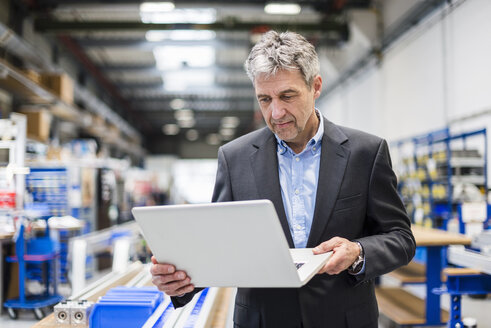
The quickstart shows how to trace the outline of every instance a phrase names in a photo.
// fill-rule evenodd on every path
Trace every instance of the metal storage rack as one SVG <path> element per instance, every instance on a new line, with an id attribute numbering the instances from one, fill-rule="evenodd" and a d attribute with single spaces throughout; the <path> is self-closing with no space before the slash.
<path id="1" fill-rule="evenodd" d="M 395 167 L 399 177 L 399 190 L 402 198 L 415 225 L 422 225 L 428 228 L 436 228 L 447 230 L 449 221 L 459 216 L 460 203 L 465 200 L 461 195 L 457 195 L 456 187 L 458 183 L 470 183 L 478 187 L 480 195 L 484 200 L 487 192 L 487 140 L 486 129 L 477 130 L 463 133 L 451 133 L 450 129 L 446 128 L 423 135 L 405 139 L 393 144 L 395 152 L 400 158 L 397 164 L 397 156 Z M 398 270 L 408 281 L 400 280 L 404 283 L 424 283 L 426 287 L 425 311 L 420 313 L 417 320 L 409 319 L 402 324 L 411 324 L 430 325 L 441 324 L 447 320 L 448 313 L 444 312 L 440 313 L 440 299 L 439 294 L 435 294 L 435 290 L 441 287 L 440 275 L 442 270 L 447 264 L 447 243 L 437 244 L 437 234 L 439 230 L 433 230 L 435 235 L 423 242 L 416 234 L 421 228 L 413 225 L 418 248 L 411 266 Z M 416 296 L 406 293 L 380 297 L 403 297 L 415 304 L 417 300 Z M 478 149 L 468 141 L 475 141 L 480 142 Z M 404 270 L 414 275 L 410 278 Z M 462 240 L 461 244 L 467 245 Z M 405 152 L 405 156 L 400 155 Z"/>
<path id="2" fill-rule="evenodd" d="M 0 59 L 0 87 L 5 89 L 13 93 L 25 104 L 47 104 L 52 105 L 56 110 L 52 111 L 53 115 L 57 116 L 61 119 L 73 122 L 84 129 L 91 134 L 102 139 L 126 153 L 139 158 L 144 157 L 145 151 L 140 145 L 141 137 L 139 133 L 126 122 L 118 116 L 105 104 L 83 88 L 79 86 L 75 88 L 74 92 L 77 99 L 81 99 L 87 108 L 92 112 L 100 115 L 115 125 L 126 135 L 133 140 L 128 140 L 124 138 L 114 138 L 107 133 L 107 129 L 93 129 L 93 125 L 90 120 L 84 119 L 83 111 L 74 105 L 68 104 L 63 101 L 44 87 L 29 79 L 25 74 L 2 59 Z"/>
<path id="3" fill-rule="evenodd" d="M 95 219 L 95 204 L 89 207 L 81 207 L 80 201 L 74 201 L 75 196 L 80 196 L 81 193 L 71 194 L 71 190 L 76 190 L 80 191 L 80 183 L 74 183 L 70 177 L 70 173 L 81 169 L 80 167 L 64 165 L 58 165 L 53 167 L 47 166 L 37 166 L 31 168 L 31 172 L 26 178 L 26 184 L 27 198 L 26 207 L 35 210 L 45 219 L 55 216 L 61 216 L 70 215 L 83 221 L 88 233 L 93 226 Z M 60 249 L 59 259 L 60 261 L 60 282 L 65 283 L 68 281 L 68 245 L 70 237 L 79 236 L 82 230 L 64 229 L 56 229 L 59 235 Z M 39 270 L 35 265 L 30 265 L 28 275 L 33 278 Z M 77 207 L 73 207 L 73 203 L 77 203 Z"/>
<path id="4" fill-rule="evenodd" d="M 455 185 L 460 184 L 471 184 L 476 186 L 481 192 L 483 200 L 488 188 L 487 171 L 487 136 L 486 129 L 482 129 L 463 133 L 452 134 L 448 128 L 423 135 L 402 140 L 395 143 L 396 152 L 400 155 L 409 148 L 411 153 L 400 160 L 396 168 L 399 174 L 399 189 L 401 196 L 414 223 L 431 227 L 446 229 L 449 220 L 456 216 L 458 204 L 463 200 L 460 196 L 455 194 Z M 482 137 L 482 154 L 477 150 L 468 147 L 469 138 Z M 456 149 L 451 146 L 457 142 L 461 143 L 462 149 Z"/>

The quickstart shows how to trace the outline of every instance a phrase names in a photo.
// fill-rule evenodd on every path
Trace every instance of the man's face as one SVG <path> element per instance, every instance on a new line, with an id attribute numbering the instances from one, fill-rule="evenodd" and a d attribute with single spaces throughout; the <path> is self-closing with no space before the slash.
<path id="1" fill-rule="evenodd" d="M 273 76 L 258 75 L 255 81 L 255 91 L 260 107 L 263 116 L 268 127 L 280 138 L 290 145 L 299 146 L 303 148 L 306 144 L 315 134 L 317 130 L 317 120 L 314 109 L 315 101 L 320 95 L 322 80 L 320 76 L 316 76 L 310 89 L 307 86 L 298 70 L 281 70 Z"/>

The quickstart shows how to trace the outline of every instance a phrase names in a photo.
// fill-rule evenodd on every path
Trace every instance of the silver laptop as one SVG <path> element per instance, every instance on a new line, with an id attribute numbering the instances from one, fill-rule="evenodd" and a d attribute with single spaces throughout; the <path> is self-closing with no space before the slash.
<path id="1" fill-rule="evenodd" d="M 290 250 L 272 201 L 267 200 L 243 201 L 204 204 L 134 207 L 132 212 L 153 254 L 160 263 L 172 263 L 177 269 L 186 271 L 195 287 L 301 287 L 311 279 L 329 259 L 332 252 L 314 256 L 311 249 L 291 249 Z"/>

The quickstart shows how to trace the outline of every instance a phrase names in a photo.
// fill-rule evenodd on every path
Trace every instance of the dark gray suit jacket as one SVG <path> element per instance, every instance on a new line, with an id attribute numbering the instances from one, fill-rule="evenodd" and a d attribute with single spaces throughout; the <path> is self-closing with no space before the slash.
<path id="1" fill-rule="evenodd" d="M 392 170 L 387 143 L 383 139 L 356 130 L 338 126 L 324 118 L 324 129 L 317 195 L 313 221 L 307 247 L 313 247 L 335 236 L 360 241 L 365 251 L 365 272 L 354 277 L 345 271 L 337 275 L 318 274 L 304 287 L 297 289 L 287 289 L 240 288 L 236 296 L 234 319 L 235 327 L 306 327 L 331 327 L 336 328 L 377 327 L 378 310 L 374 290 L 374 278 L 408 263 L 413 257 L 415 250 L 415 242 L 410 229 L 410 222 L 396 190 L 396 178 Z M 275 137 L 268 128 L 263 128 L 236 139 L 220 148 L 218 156 L 218 171 L 213 198 L 214 202 L 260 199 L 268 199 L 273 202 L 290 246 L 294 248 L 282 200 L 279 179 Z M 179 299 L 173 298 L 174 304 L 178 306 L 186 303 L 193 295 L 189 294 Z"/>

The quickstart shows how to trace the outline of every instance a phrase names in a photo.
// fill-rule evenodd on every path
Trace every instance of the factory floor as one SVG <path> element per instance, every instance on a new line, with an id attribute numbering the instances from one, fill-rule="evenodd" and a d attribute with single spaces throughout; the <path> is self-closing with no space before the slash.
<path id="1" fill-rule="evenodd" d="M 490 295 L 485 299 L 473 299 L 465 295 L 462 300 L 462 311 L 463 317 L 472 317 L 476 319 L 478 328 L 491 328 L 491 297 Z M 32 311 L 24 311 L 19 314 L 19 320 L 11 320 L 4 309 L 2 317 L 0 315 L 0 328 L 23 328 L 32 327 L 37 322 Z M 394 328 L 382 315 L 379 322 L 379 328 Z M 449 300 L 448 295 L 442 296 L 441 303 L 443 307 L 448 309 Z M 231 328 L 231 323 L 227 326 Z"/>

